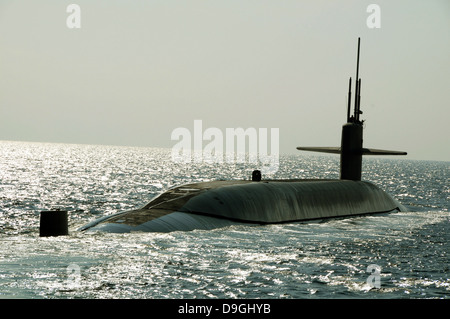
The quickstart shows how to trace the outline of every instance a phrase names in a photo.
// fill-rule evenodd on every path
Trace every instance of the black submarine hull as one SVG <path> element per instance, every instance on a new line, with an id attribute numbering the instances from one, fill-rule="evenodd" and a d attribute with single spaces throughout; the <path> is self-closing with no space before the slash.
<path id="1" fill-rule="evenodd" d="M 186 231 L 198 229 L 214 229 L 236 224 L 253 224 L 257 225 L 311 221 L 321 219 L 351 217 L 368 214 L 385 213 L 395 211 L 406 211 L 405 207 L 392 197 L 372 183 L 364 181 L 342 180 L 292 180 L 236 181 L 217 181 L 188 184 L 172 188 L 158 196 L 142 208 L 118 213 L 98 219 L 80 228 L 81 231 L 97 231 L 123 233 L 136 231 L 149 232 L 159 232 Z"/>

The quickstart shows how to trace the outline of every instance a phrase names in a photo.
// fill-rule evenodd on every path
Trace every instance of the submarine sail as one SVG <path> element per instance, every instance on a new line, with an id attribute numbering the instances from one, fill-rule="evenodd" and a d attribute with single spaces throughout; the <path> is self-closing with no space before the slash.
<path id="1" fill-rule="evenodd" d="M 332 218 L 341 218 L 397 211 L 406 211 L 405 207 L 388 194 L 372 183 L 361 180 L 362 155 L 406 155 L 406 152 L 363 148 L 363 123 L 360 119 L 360 104 L 361 82 L 359 78 L 359 62 L 360 40 L 358 38 L 357 70 L 356 75 L 354 112 L 351 116 L 351 77 L 349 83 L 349 91 L 347 115 L 347 123 L 342 126 L 341 147 L 296 147 L 300 150 L 340 154 L 340 179 L 335 180 L 319 179 L 299 179 L 267 180 L 261 179 L 259 171 L 254 172 L 252 180 L 231 180 L 194 183 L 174 187 L 156 197 L 144 206 L 138 209 L 117 213 L 97 219 L 80 228 L 79 231 L 130 232 L 135 231 L 156 232 L 187 231 L 197 229 L 212 229 L 240 223 L 260 225 L 264 224 L 287 223 Z"/>
<path id="2" fill-rule="evenodd" d="M 341 147 L 297 147 L 298 150 L 311 151 L 316 152 L 340 154 L 340 179 L 361 181 L 362 161 L 362 155 L 407 155 L 407 153 L 402 151 L 393 151 L 367 148 L 363 148 L 363 121 L 359 119 L 362 113 L 360 105 L 361 99 L 361 80 L 359 76 L 360 39 L 358 37 L 357 62 L 356 72 L 354 110 L 352 117 L 351 115 L 351 86 L 352 78 L 349 79 L 348 106 L 347 113 L 347 123 L 342 126 Z"/>

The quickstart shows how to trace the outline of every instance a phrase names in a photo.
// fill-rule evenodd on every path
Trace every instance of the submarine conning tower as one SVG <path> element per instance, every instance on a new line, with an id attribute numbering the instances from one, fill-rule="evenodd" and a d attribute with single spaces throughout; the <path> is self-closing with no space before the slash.
<path id="1" fill-rule="evenodd" d="M 362 155 L 407 155 L 407 153 L 402 151 L 395 151 L 375 149 L 363 148 L 363 120 L 359 120 L 362 113 L 360 106 L 361 96 L 361 80 L 359 76 L 360 38 L 358 38 L 357 59 L 356 73 L 355 90 L 354 105 L 353 114 L 351 114 L 351 94 L 352 78 L 349 79 L 348 101 L 347 114 L 347 123 L 342 126 L 341 147 L 297 147 L 298 150 L 340 154 L 340 179 L 345 180 L 351 180 L 360 181 L 362 169 Z"/>
<path id="2" fill-rule="evenodd" d="M 362 164 L 362 134 L 363 128 L 361 124 L 355 123 L 348 123 L 343 125 L 342 130 L 341 144 L 340 161 L 340 179 L 353 180 L 361 180 Z"/>

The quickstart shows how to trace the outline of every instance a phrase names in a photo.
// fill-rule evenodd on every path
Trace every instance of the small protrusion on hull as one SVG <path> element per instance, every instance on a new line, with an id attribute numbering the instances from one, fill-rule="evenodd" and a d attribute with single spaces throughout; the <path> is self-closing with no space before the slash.
<path id="1" fill-rule="evenodd" d="M 42 211 L 40 214 L 40 237 L 59 236 L 68 235 L 68 211 L 54 210 L 56 211 Z"/>
<path id="2" fill-rule="evenodd" d="M 252 173 L 252 181 L 261 181 L 262 175 L 261 176 L 261 171 L 259 170 L 254 170 Z"/>

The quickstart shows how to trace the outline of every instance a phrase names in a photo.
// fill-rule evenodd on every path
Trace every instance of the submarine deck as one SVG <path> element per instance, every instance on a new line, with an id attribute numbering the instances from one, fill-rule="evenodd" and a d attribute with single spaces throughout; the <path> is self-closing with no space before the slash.
<path id="1" fill-rule="evenodd" d="M 259 181 L 243 180 L 223 180 L 193 183 L 174 187 L 159 195 L 139 209 L 122 212 L 107 216 L 85 226 L 81 230 L 85 230 L 100 223 L 110 223 L 126 225 L 135 227 L 175 212 L 195 214 L 240 222 L 263 224 L 289 222 L 375 213 L 389 212 L 395 209 L 402 210 L 401 204 L 370 182 L 343 180 L 315 179 L 285 179 L 281 180 L 263 180 Z"/>

